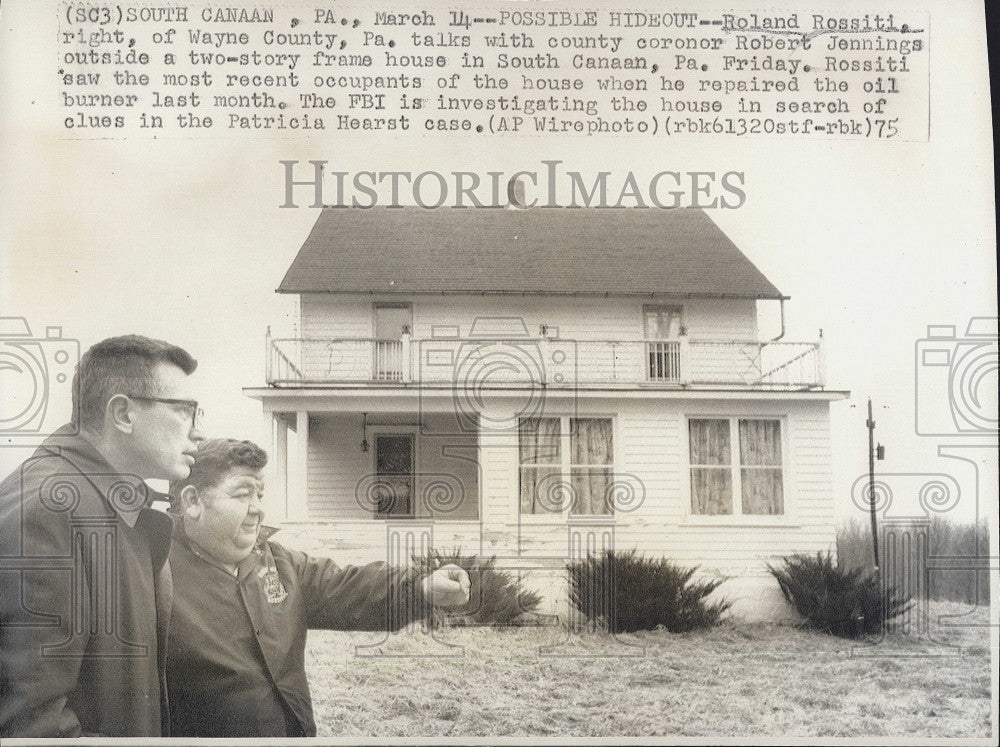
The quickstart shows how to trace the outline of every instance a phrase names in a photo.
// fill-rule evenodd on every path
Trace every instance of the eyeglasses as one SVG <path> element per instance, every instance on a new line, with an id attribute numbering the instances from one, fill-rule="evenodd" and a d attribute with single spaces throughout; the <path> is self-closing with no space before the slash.
<path id="1" fill-rule="evenodd" d="M 192 427 L 196 429 L 199 421 L 204 417 L 204 411 L 198 405 L 198 401 L 178 399 L 151 397 L 127 394 L 130 399 L 141 401 L 154 402 L 183 407 L 190 413 Z"/>

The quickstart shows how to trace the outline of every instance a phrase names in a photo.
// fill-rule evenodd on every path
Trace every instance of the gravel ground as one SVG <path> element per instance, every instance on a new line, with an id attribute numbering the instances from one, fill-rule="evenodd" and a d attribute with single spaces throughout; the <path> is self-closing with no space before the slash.
<path id="1" fill-rule="evenodd" d="M 991 718 L 990 634 L 996 646 L 996 628 L 988 628 L 985 608 L 958 619 L 962 626 L 947 626 L 941 616 L 966 612 L 959 604 L 932 603 L 929 636 L 893 635 L 861 644 L 789 625 L 729 623 L 707 631 L 675 635 L 662 630 L 615 637 L 548 627 L 493 629 L 449 628 L 430 635 L 418 629 L 395 634 L 311 631 L 307 652 L 307 665 L 319 735 L 346 737 L 569 737 L 711 737 L 735 739 L 824 737 L 987 738 L 997 733 Z"/>

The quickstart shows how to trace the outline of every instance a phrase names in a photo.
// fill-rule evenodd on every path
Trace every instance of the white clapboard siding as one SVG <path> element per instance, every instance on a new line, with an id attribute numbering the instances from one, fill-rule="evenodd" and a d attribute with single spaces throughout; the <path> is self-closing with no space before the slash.
<path id="1" fill-rule="evenodd" d="M 811 553 L 832 549 L 835 539 L 829 434 L 828 402 L 820 401 L 757 401 L 692 400 L 681 397 L 645 401 L 581 400 L 575 407 L 579 415 L 612 416 L 615 420 L 616 479 L 634 484 L 642 501 L 613 517 L 616 546 L 658 556 L 718 573 L 759 573 L 779 556 L 799 552 Z M 786 517 L 730 518 L 692 516 L 689 511 L 689 474 L 686 432 L 688 417 L 726 417 L 752 416 L 781 418 L 784 432 L 784 470 Z M 454 523 L 462 536 L 504 558 L 519 558 L 525 562 L 560 562 L 569 556 L 569 524 L 561 517 L 519 516 L 517 435 L 505 438 L 478 438 L 478 470 L 467 462 L 435 458 L 433 438 L 418 441 L 418 472 L 453 475 L 465 487 L 476 486 L 480 514 L 467 513 L 468 521 Z M 360 452 L 357 416 L 324 415 L 311 417 L 309 460 L 310 477 L 309 518 L 322 522 L 350 522 L 353 537 L 370 535 L 378 525 L 360 506 L 355 494 L 359 479 L 372 471 L 371 453 Z M 468 435 L 464 445 L 477 452 L 477 439 Z M 502 412 L 504 405 L 500 400 L 491 404 L 494 413 Z M 558 414 L 561 406 L 552 405 L 553 414 Z M 379 535 L 372 542 L 385 542 Z"/>
<path id="2" fill-rule="evenodd" d="M 300 298 L 301 332 L 303 338 L 347 338 L 351 337 L 368 338 L 374 335 L 374 313 L 370 297 L 365 300 L 358 297 L 318 294 L 301 294 Z"/>
<path id="3" fill-rule="evenodd" d="M 362 520 L 370 518 L 370 513 L 366 511 L 356 497 L 357 488 L 363 477 L 372 471 L 371 452 L 365 453 L 360 450 L 361 434 L 357 415 L 345 416 L 312 415 L 309 424 L 308 473 L 308 517 L 318 521 L 349 520 Z"/>
<path id="4" fill-rule="evenodd" d="M 597 549 L 613 531 L 615 547 L 668 558 L 687 566 L 699 566 L 705 575 L 764 579 L 767 565 L 783 555 L 831 550 L 835 544 L 834 500 L 850 499 L 833 495 L 828 402 L 784 397 L 766 400 L 692 398 L 681 391 L 638 399 L 553 397 L 545 403 L 544 415 L 610 417 L 614 418 L 615 478 L 631 489 L 634 502 L 608 522 L 591 525 L 563 517 L 526 517 L 519 514 L 519 462 L 516 426 L 506 435 L 417 436 L 414 536 L 433 537 L 434 547 L 498 556 L 501 566 L 537 570 L 545 578 L 559 573 L 567 560 L 574 557 L 573 540 L 589 537 Z M 580 368 L 606 381 L 608 368 L 619 371 L 634 367 L 639 380 L 645 377 L 643 298 L 503 296 L 389 296 L 313 294 L 301 296 L 301 336 L 321 342 L 299 347 L 305 369 L 325 379 L 366 379 L 374 364 L 372 347 L 326 346 L 321 341 L 374 337 L 374 302 L 411 302 L 413 309 L 413 338 L 423 341 L 442 333 L 466 338 L 474 333 L 474 320 L 487 323 L 477 331 L 496 336 L 523 334 L 537 340 L 542 325 L 561 340 L 630 341 L 639 347 L 605 349 L 581 346 Z M 360 449 L 362 432 L 358 414 L 330 412 L 309 417 L 307 522 L 288 524 L 281 541 L 352 564 L 386 559 L 388 536 L 396 524 L 375 519 L 364 495 L 365 480 L 374 473 L 373 452 Z M 699 517 L 690 514 L 687 418 L 712 417 L 776 417 L 782 420 L 786 516 L 779 517 Z M 691 340 L 752 340 L 757 337 L 756 304 L 753 300 L 657 299 L 657 303 L 683 305 L 683 322 Z M 709 377 L 738 370 L 746 353 L 738 347 L 710 346 L 691 350 L 691 362 Z M 465 497 L 457 511 L 430 521 L 424 507 L 433 480 L 447 483 Z M 485 395 L 491 417 L 506 417 L 515 426 L 517 414 L 511 400 Z M 392 413 L 400 425 L 421 420 L 418 412 Z M 446 444 L 473 458 L 471 462 L 444 454 Z M 444 423 L 431 422 L 430 432 L 450 430 Z M 366 433 L 371 448 L 377 427 Z M 418 350 L 413 373 L 420 376 Z"/>
<path id="5" fill-rule="evenodd" d="M 293 361 L 307 377 L 320 380 L 353 379 L 371 379 L 373 370 L 373 351 L 369 345 L 361 342 L 351 343 L 338 342 L 345 339 L 363 340 L 372 338 L 374 319 L 372 305 L 355 299 L 333 296 L 302 294 L 300 298 L 301 334 L 304 341 L 297 346 L 293 344 Z M 338 341 L 326 344 L 323 340 Z"/>
<path id="6" fill-rule="evenodd" d="M 406 529 L 406 524 L 380 521 L 370 521 L 365 523 L 351 522 L 317 522 L 284 524 L 276 540 L 287 546 L 318 556 L 333 557 L 340 565 L 360 565 L 378 561 L 384 561 L 407 566 L 409 558 L 390 558 L 389 543 L 389 533 Z M 432 537 L 432 544 L 437 550 L 448 551 L 457 548 L 470 555 L 495 555 L 488 541 L 483 543 L 481 533 L 475 523 L 463 522 L 436 522 L 432 525 L 426 524 L 418 525 L 421 531 L 428 531 Z"/>
<path id="7" fill-rule="evenodd" d="M 642 504 L 630 513 L 620 513 L 615 520 L 616 546 L 669 557 L 682 563 L 716 568 L 722 572 L 751 568 L 762 569 L 765 563 L 779 555 L 830 549 L 835 538 L 830 472 L 827 402 L 770 403 L 738 403 L 674 400 L 621 405 L 617 417 L 617 477 L 636 475 L 646 492 Z M 789 516 L 777 525 L 751 518 L 716 521 L 710 524 L 687 512 L 689 469 L 687 464 L 685 427 L 687 416 L 773 416 L 782 418 L 785 436 L 785 501 Z M 522 522 L 517 528 L 522 552 L 544 555 L 565 552 L 567 545 L 567 527 L 554 522 L 538 523 Z"/>
<path id="8" fill-rule="evenodd" d="M 641 340 L 644 336 L 643 308 L 649 299 L 632 298 L 508 296 L 388 296 L 381 298 L 364 295 L 304 294 L 301 298 L 301 336 L 308 338 L 368 338 L 374 335 L 374 303 L 379 302 L 410 302 L 413 310 L 413 336 L 422 339 L 430 338 L 435 329 L 457 326 L 459 337 L 469 336 L 475 319 L 510 318 L 521 321 L 530 336 L 537 336 L 541 325 L 556 328 L 561 339 L 618 340 Z M 683 322 L 691 338 L 752 340 L 756 338 L 756 302 L 750 299 L 656 299 L 655 304 L 683 306 Z"/>
<path id="9" fill-rule="evenodd" d="M 428 365 L 435 353 L 471 363 L 479 353 L 468 347 L 468 341 L 483 337 L 529 340 L 528 358 L 537 359 L 548 376 L 569 383 L 646 381 L 650 371 L 644 324 L 645 299 L 629 297 L 513 296 L 406 296 L 377 298 L 369 295 L 306 294 L 301 298 L 302 340 L 278 340 L 277 346 L 305 378 L 320 381 L 360 381 L 403 378 L 410 373 L 420 381 L 450 380 L 457 372 L 451 366 Z M 769 358 L 793 355 L 785 346 L 762 352 L 756 343 L 756 302 L 748 299 L 663 299 L 683 307 L 683 323 L 693 344 L 686 355 L 694 380 L 707 383 L 719 381 L 753 383 L 776 366 Z M 412 361 L 406 374 L 402 372 L 404 355 L 400 344 L 392 339 L 375 342 L 374 304 L 387 301 L 412 304 Z M 789 375 L 816 377 L 810 368 L 804 373 L 778 368 L 778 378 Z M 679 367 L 664 360 L 667 379 L 680 375 Z M 536 347 L 545 329 L 546 351 Z M 733 339 L 752 343 L 741 347 L 730 344 Z"/>

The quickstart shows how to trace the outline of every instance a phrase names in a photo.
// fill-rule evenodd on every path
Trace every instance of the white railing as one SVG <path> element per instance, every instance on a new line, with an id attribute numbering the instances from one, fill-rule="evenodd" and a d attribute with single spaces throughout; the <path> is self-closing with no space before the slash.
<path id="1" fill-rule="evenodd" d="M 374 340 L 374 379 L 382 381 L 403 381 L 402 344 L 401 340 Z"/>
<path id="2" fill-rule="evenodd" d="M 681 366 L 680 343 L 676 341 L 650 341 L 646 343 L 649 368 L 648 375 L 651 381 L 677 382 L 681 381 Z"/>
<path id="3" fill-rule="evenodd" d="M 692 340 L 689 344 L 690 358 L 688 366 L 690 371 L 690 383 L 694 385 L 739 385 L 768 388 L 820 388 L 825 386 L 821 342 L 783 342 L 701 341 Z"/>
<path id="4" fill-rule="evenodd" d="M 474 386 L 543 386 L 559 387 L 613 385 L 730 387 L 774 389 L 799 389 L 822 388 L 825 384 L 821 342 L 693 340 L 684 336 L 676 340 L 570 340 L 526 337 L 508 338 L 442 338 L 414 339 L 406 335 L 398 341 L 367 338 L 269 339 L 266 375 L 268 385 L 283 386 L 392 382 L 444 385 L 458 383 Z"/>

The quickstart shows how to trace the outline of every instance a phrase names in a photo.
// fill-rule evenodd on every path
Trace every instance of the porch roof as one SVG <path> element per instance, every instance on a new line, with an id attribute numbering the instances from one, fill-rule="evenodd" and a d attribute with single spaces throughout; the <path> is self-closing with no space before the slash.
<path id="1" fill-rule="evenodd" d="M 390 294 L 439 293 L 590 294 L 732 297 L 767 299 L 786 298 L 700 209 L 509 209 L 505 208 L 429 209 L 414 207 L 390 208 L 381 206 L 368 209 L 324 208 L 278 288 L 278 293 L 367 293 Z"/>
<path id="2" fill-rule="evenodd" d="M 445 413 L 455 413 L 454 386 L 431 389 L 408 386 L 376 384 L 364 385 L 343 384 L 284 388 L 268 386 L 243 388 L 243 395 L 265 403 L 264 412 L 399 412 L 403 411 Z M 605 386 L 581 388 L 546 389 L 546 401 L 570 403 L 568 412 L 572 410 L 573 403 L 582 399 L 611 401 L 665 399 L 705 400 L 836 401 L 850 397 L 850 390 L 815 389 L 775 390 L 723 387 L 701 388 L 681 388 L 617 387 Z M 499 400 L 524 398 L 524 389 L 491 389 L 490 394 Z"/>

